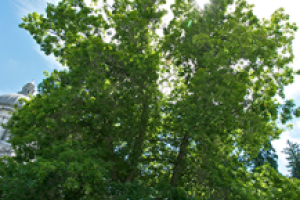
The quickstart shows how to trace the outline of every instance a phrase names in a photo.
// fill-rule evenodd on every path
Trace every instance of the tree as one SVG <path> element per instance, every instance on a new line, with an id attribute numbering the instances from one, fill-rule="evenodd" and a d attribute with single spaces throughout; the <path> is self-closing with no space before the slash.
<path id="1" fill-rule="evenodd" d="M 293 143 L 288 140 L 287 142 L 289 146 L 289 148 L 285 148 L 283 152 L 289 155 L 290 156 L 286 159 L 289 161 L 289 165 L 286 167 L 290 168 L 291 176 L 293 178 L 295 178 L 300 179 L 300 153 L 299 144 L 295 143 Z"/>
<path id="2" fill-rule="evenodd" d="M 278 137 L 282 131 L 274 124 L 282 108 L 280 121 L 284 124 L 295 116 L 300 117 L 299 108 L 295 108 L 292 99 L 280 104 L 273 99 L 277 93 L 284 98 L 283 87 L 293 82 L 294 72 L 287 64 L 293 60 L 291 44 L 294 37 L 283 34 L 298 30 L 295 24 L 280 25 L 280 22 L 288 19 L 281 8 L 262 24 L 245 1 L 237 1 L 235 12 L 227 13 L 226 9 L 234 0 L 213 0 L 204 10 L 194 9 L 190 1 L 176 0 L 171 7 L 175 17 L 164 30 L 164 37 L 159 39 L 154 30 L 158 28 L 166 11 L 157 9 L 158 5 L 165 4 L 165 0 L 116 0 L 112 12 L 104 5 L 104 12 L 109 17 L 107 22 L 102 14 L 93 15 L 94 9 L 85 5 L 82 0 L 63 0 L 56 5 L 47 4 L 47 18 L 35 12 L 25 17 L 19 26 L 29 32 L 47 55 L 53 53 L 61 63 L 69 67 L 68 71 L 54 71 L 39 84 L 39 93 L 14 114 L 6 126 L 13 136 L 10 141 L 16 153 L 14 158 L 2 158 L 0 178 L 3 199 L 51 199 L 94 200 L 112 198 L 118 200 L 132 200 L 157 198 L 170 200 L 197 199 L 255 200 L 260 199 L 298 199 L 300 192 L 296 182 L 282 176 L 268 165 L 263 165 L 259 173 L 250 174 L 237 157 L 242 150 L 251 160 L 256 156 L 262 145 Z M 159 80 L 161 73 L 170 73 L 171 67 L 176 68 L 177 78 L 173 83 L 174 88 L 169 95 L 163 94 L 158 87 L 161 82 L 171 82 L 167 79 Z M 103 37 L 110 27 L 116 30 L 111 42 L 104 42 Z M 241 58 L 251 62 L 243 68 L 233 68 Z M 290 53 L 290 57 L 284 57 L 276 51 L 280 46 Z M 273 73 L 275 67 L 283 71 Z M 168 148 L 167 144 L 173 145 L 174 149 Z M 245 8 L 249 9 L 246 13 L 241 11 Z M 239 148 L 236 153 L 232 153 L 235 148 Z M 167 66 L 165 60 L 171 60 Z"/>
<path id="3" fill-rule="evenodd" d="M 262 169 L 263 169 L 262 166 L 267 165 L 268 165 L 276 171 L 276 173 L 280 173 L 278 171 L 278 162 L 277 164 L 278 155 L 277 155 L 275 150 L 272 146 L 271 141 L 270 141 L 262 148 L 261 148 L 257 155 L 254 159 L 250 160 L 249 161 L 249 156 L 246 158 L 242 156 L 239 157 L 239 162 L 241 162 L 245 165 L 247 169 L 250 169 L 251 173 L 261 173 Z M 269 187 L 270 186 L 270 182 L 268 181 L 266 181 L 266 183 Z M 253 181 L 255 182 L 259 181 L 255 177 Z"/>
<path id="4" fill-rule="evenodd" d="M 254 165 L 253 167 L 254 169 L 260 166 L 261 166 L 267 162 L 269 163 L 271 167 L 278 171 L 278 162 L 277 164 L 278 155 L 277 155 L 275 150 L 272 146 L 271 142 L 269 142 L 268 145 L 267 150 L 261 150 L 258 155 L 253 161 Z"/>
<path id="5" fill-rule="evenodd" d="M 258 167 L 260 167 L 268 162 L 272 168 L 274 168 L 277 172 L 278 170 L 278 164 L 277 162 L 278 156 L 276 153 L 276 152 L 271 143 L 271 141 L 268 142 L 268 143 L 261 148 L 257 155 L 254 159 L 250 160 L 242 156 L 239 157 L 239 161 L 244 163 L 246 167 L 250 168 L 253 173 Z"/>

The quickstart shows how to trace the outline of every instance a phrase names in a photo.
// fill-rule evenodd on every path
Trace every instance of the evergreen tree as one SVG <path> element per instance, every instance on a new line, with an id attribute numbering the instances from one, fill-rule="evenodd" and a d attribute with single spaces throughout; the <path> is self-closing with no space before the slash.
<path id="1" fill-rule="evenodd" d="M 290 146 L 282 151 L 286 154 L 288 154 L 288 156 L 287 160 L 289 161 L 289 165 L 286 167 L 290 168 L 289 170 L 291 173 L 291 177 L 294 178 L 300 179 L 300 151 L 299 144 L 295 143 L 293 143 L 288 140 L 287 143 Z"/>
<path id="2" fill-rule="evenodd" d="M 251 160 L 250 161 L 249 156 L 245 158 L 245 157 L 240 155 L 239 158 L 239 162 L 240 162 L 244 163 L 246 167 L 250 169 L 250 171 L 254 172 L 257 168 L 262 166 L 267 163 L 269 163 L 271 167 L 278 171 L 278 154 L 277 156 L 276 151 L 273 147 L 270 140 L 265 147 L 262 147 L 258 153 L 256 157 Z"/>
<path id="3" fill-rule="evenodd" d="M 260 150 L 255 158 L 249 162 L 248 166 L 250 167 L 252 172 L 254 172 L 257 168 L 262 166 L 267 163 L 269 163 L 271 167 L 275 169 L 278 173 L 278 154 L 277 156 L 276 151 L 273 147 L 271 143 L 271 141 L 269 141 L 265 147 L 261 148 L 261 150 Z"/>

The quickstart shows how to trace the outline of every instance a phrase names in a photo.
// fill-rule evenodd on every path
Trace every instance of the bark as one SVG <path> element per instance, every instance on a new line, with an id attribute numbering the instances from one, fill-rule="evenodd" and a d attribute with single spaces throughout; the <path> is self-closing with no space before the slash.
<path id="1" fill-rule="evenodd" d="M 187 153 L 187 147 L 189 142 L 188 139 L 188 133 L 186 133 L 183 138 L 180 146 L 180 150 L 175 163 L 172 176 L 171 178 L 171 182 L 170 183 L 171 187 L 177 187 L 177 184 L 179 179 L 181 175 L 181 167 L 184 161 L 184 159 Z M 170 200 L 170 197 L 169 198 Z"/>
<path id="2" fill-rule="evenodd" d="M 138 161 L 142 154 L 142 146 L 145 139 L 147 125 L 148 119 L 149 99 L 148 101 L 149 96 L 147 95 L 146 94 L 145 99 L 143 105 L 143 109 L 141 117 L 141 126 L 139 134 L 140 137 L 136 139 L 133 149 L 132 154 L 129 155 L 128 160 L 132 161 L 132 168 L 129 172 L 125 182 L 130 182 L 133 180 Z"/>

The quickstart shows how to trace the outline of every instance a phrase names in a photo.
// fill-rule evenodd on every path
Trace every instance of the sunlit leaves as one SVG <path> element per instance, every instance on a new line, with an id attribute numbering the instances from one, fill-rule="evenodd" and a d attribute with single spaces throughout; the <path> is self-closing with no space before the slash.
<path id="1" fill-rule="evenodd" d="M 164 2 L 116 0 L 113 9 L 104 6 L 105 12 L 110 19 L 106 22 L 102 14 L 92 15 L 93 9 L 86 6 L 82 0 L 63 0 L 56 6 L 49 4 L 46 10 L 47 18 L 36 13 L 29 14 L 19 26 L 29 32 L 47 55 L 54 53 L 61 63 L 69 65 L 69 72 L 43 73 L 46 77 L 39 86 L 40 94 L 35 97 L 13 116 L 9 127 L 14 137 L 11 141 L 14 147 L 23 147 L 16 151 L 20 169 L 25 169 L 21 162 L 35 155 L 39 155 L 39 162 L 35 162 L 33 169 L 40 173 L 40 187 L 35 187 L 40 193 L 35 196 L 33 191 L 30 197 L 41 199 L 59 199 L 60 196 L 50 196 L 58 190 L 70 199 L 95 199 L 99 196 L 117 195 L 119 189 L 127 195 L 116 196 L 118 200 L 148 198 L 150 195 L 163 198 L 171 196 L 175 199 L 187 199 L 188 194 L 195 194 L 195 199 L 205 196 L 216 199 L 255 200 L 260 198 L 269 199 L 298 199 L 285 188 L 290 186 L 294 188 L 294 194 L 300 193 L 288 179 L 279 175 L 266 166 L 262 167 L 259 174 L 248 173 L 245 167 L 237 158 L 243 150 L 246 156 L 254 157 L 260 147 L 271 139 L 278 138 L 282 130 L 276 129 L 274 122 L 281 113 L 281 122 L 285 123 L 292 119 L 292 114 L 300 116 L 299 108 L 295 109 L 294 101 L 287 101 L 282 105 L 272 99 L 277 93 L 284 98 L 284 86 L 292 84 L 294 72 L 287 65 L 294 59 L 293 55 L 285 57 L 278 53 L 277 48 L 281 47 L 288 53 L 292 53 L 291 42 L 294 38 L 284 34 L 298 30 L 295 24 L 280 25 L 288 16 L 283 14 L 281 9 L 275 12 L 263 25 L 253 13 L 252 6 L 241 0 L 237 1 L 235 12 L 225 13 L 230 0 L 224 1 L 214 0 L 201 11 L 194 10 L 191 2 L 177 0 L 171 7 L 174 17 L 164 30 L 165 36 L 159 41 L 154 32 L 165 12 L 157 10 L 158 4 Z M 159 74 L 164 73 L 171 75 L 171 66 L 177 68 L 179 80 L 163 79 L 170 85 L 174 82 L 174 89 L 170 95 L 164 95 L 158 90 Z M 98 33 L 114 27 L 116 32 L 112 41 L 107 44 Z M 8 199 L 21 199 L 21 190 L 15 190 L 15 195 L 7 195 Z M 25 146 L 37 140 L 40 148 L 34 149 Z M 250 64 L 238 63 L 242 59 L 247 60 Z M 108 185 L 115 186 L 109 195 Z M 246 100 L 246 95 L 251 93 L 253 98 Z M 179 150 L 168 148 L 167 143 Z M 11 172 L 15 177 L 20 171 Z M 130 3 L 133 10 L 126 9 Z M 238 152 L 231 154 L 237 146 Z M 158 44 L 154 48 L 152 42 Z M 237 64 L 240 68 L 232 68 Z M 255 184 L 253 176 L 257 176 Z M 281 72 L 274 72 L 276 68 Z"/>

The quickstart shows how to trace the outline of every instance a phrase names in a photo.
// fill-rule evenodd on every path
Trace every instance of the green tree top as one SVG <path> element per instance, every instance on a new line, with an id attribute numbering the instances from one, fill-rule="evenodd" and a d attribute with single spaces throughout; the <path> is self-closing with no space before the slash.
<path id="1" fill-rule="evenodd" d="M 284 149 L 283 152 L 287 154 L 288 154 L 288 156 L 287 160 L 289 161 L 289 165 L 286 167 L 290 168 L 291 176 L 294 178 L 300 179 L 300 151 L 299 144 L 295 143 L 293 143 L 288 140 L 287 142 L 289 146 L 289 147 Z"/>
<path id="2" fill-rule="evenodd" d="M 175 16 L 164 30 L 164 38 L 159 38 L 155 31 L 161 24 L 161 18 L 166 14 L 165 10 L 157 10 L 158 6 L 167 3 L 163 0 L 116 0 L 111 11 L 105 5 L 103 9 L 108 19 L 94 9 L 85 5 L 84 0 L 63 0 L 57 6 L 48 3 L 45 17 L 35 12 L 25 17 L 19 26 L 29 32 L 47 55 L 53 53 L 61 63 L 68 66 L 69 71 L 53 71 L 39 86 L 40 93 L 14 114 L 7 126 L 13 136 L 10 142 L 16 153 L 14 158 L 4 158 L 0 168 L 2 199 L 52 199 L 104 199 L 110 197 L 121 200 L 129 199 L 134 200 L 151 198 L 175 200 L 187 199 L 191 195 L 198 199 L 254 200 L 259 199 L 298 199 L 300 192 L 296 182 L 282 176 L 268 164 L 261 166 L 260 172 L 250 174 L 238 159 L 238 155 L 242 151 L 251 158 L 255 157 L 263 144 L 277 138 L 283 130 L 277 127 L 275 121 L 281 113 L 280 121 L 284 124 L 295 116 L 300 117 L 299 110 L 290 99 L 282 105 L 272 98 L 277 94 L 284 98 L 284 87 L 293 82 L 294 72 L 288 64 L 293 61 L 292 43 L 297 26 L 288 22 L 280 24 L 288 19 L 282 8 L 275 11 L 270 20 L 261 21 L 253 14 L 252 7 L 242 0 L 237 1 L 235 11 L 228 13 L 227 8 L 234 0 L 214 0 L 202 10 L 194 9 L 192 1 L 176 0 L 171 9 Z M 173 83 L 174 88 L 168 96 L 159 91 L 159 84 L 164 82 L 171 83 L 168 79 L 159 80 L 162 73 L 170 74 L 171 66 L 175 69 L 177 78 Z M 105 42 L 103 36 L 111 27 L 117 31 L 110 42 Z M 241 59 L 250 61 L 245 67 L 233 68 Z M 281 47 L 291 55 L 286 58 L 276 50 Z M 168 148 L 167 144 L 172 145 L 175 149 Z M 285 36 L 289 31 L 293 36 Z M 232 153 L 237 146 L 238 152 Z"/>

